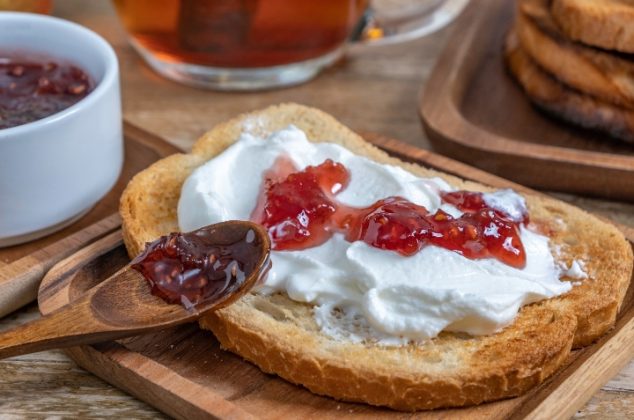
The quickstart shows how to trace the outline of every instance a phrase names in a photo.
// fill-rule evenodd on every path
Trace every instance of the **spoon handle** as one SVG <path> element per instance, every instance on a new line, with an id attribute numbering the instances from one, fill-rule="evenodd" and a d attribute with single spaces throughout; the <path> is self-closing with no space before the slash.
<path id="1" fill-rule="evenodd" d="M 0 334 L 0 359 L 18 355 L 58 348 L 89 344 L 118 339 L 193 321 L 200 315 L 195 311 L 189 312 L 179 305 L 167 305 L 159 298 L 150 294 L 147 284 L 138 272 L 126 266 L 95 287 L 91 289 L 76 300 L 43 317 Z"/>
<path id="2" fill-rule="evenodd" d="M 101 323 L 91 315 L 89 295 L 86 295 L 71 305 L 67 305 L 48 315 L 0 334 L 0 359 L 18 355 L 37 352 L 57 348 L 66 347 L 108 340 L 114 338 L 121 338 L 121 332 L 124 336 L 127 331 L 112 331 L 112 327 Z"/>

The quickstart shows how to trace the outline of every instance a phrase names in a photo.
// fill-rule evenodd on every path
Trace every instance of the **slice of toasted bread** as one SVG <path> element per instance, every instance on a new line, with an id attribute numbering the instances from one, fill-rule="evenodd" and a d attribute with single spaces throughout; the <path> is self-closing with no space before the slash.
<path id="1" fill-rule="evenodd" d="M 553 16 L 568 38 L 596 47 L 628 53 L 634 53 L 634 1 L 630 0 L 553 0 L 551 8 Z"/>
<path id="2" fill-rule="evenodd" d="M 321 333 L 313 317 L 311 305 L 293 301 L 283 294 L 268 296 L 250 293 L 234 304 L 201 319 L 200 327 L 212 330 L 223 346 L 257 365 L 264 370 L 306 387 L 313 392 L 341 399 L 410 410 L 469 405 L 519 395 L 542 381 L 558 369 L 569 353 L 571 347 L 589 344 L 612 326 L 628 285 L 632 268 L 632 250 L 622 235 L 613 227 L 578 209 L 558 201 L 529 195 L 527 200 L 532 220 L 551 235 L 553 247 L 560 249 L 559 259 L 569 264 L 573 258 L 583 259 L 590 277 L 563 296 L 523 307 L 512 325 L 493 335 L 475 337 L 462 334 L 445 333 L 423 344 L 388 347 L 337 340 Z M 197 141 L 191 154 L 174 155 L 156 163 L 134 177 L 122 195 L 120 210 L 123 220 L 124 241 L 131 256 L 137 254 L 146 242 L 177 228 L 176 211 L 181 185 L 194 168 L 222 152 L 245 130 L 264 136 L 293 124 L 307 133 L 308 140 L 334 142 L 376 161 L 400 166 L 419 176 L 440 176 L 455 187 L 478 191 L 489 191 L 487 187 L 392 158 L 369 144 L 328 115 L 317 110 L 293 104 L 284 104 L 240 116 L 216 127 Z"/>
<path id="3" fill-rule="evenodd" d="M 532 59 L 551 74 L 567 85 L 605 101 L 621 106 L 634 109 L 634 62 L 616 55 L 572 42 L 565 38 L 552 18 L 549 9 L 550 0 L 519 0 L 519 10 L 517 14 L 515 30 L 522 46 Z"/>
<path id="4" fill-rule="evenodd" d="M 634 111 L 619 107 L 599 100 L 574 90 L 559 82 L 536 64 L 518 42 L 515 34 L 512 30 L 507 37 L 504 54 L 507 65 L 511 73 L 523 88 L 530 100 L 535 104 L 552 115 L 574 124 L 587 128 L 604 132 L 618 139 L 628 142 L 634 142 Z"/>

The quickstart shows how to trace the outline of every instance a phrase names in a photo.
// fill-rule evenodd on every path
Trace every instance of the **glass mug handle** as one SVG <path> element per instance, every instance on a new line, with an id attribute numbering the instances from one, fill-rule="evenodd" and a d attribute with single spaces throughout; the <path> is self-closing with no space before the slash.
<path id="1" fill-rule="evenodd" d="M 355 28 L 351 36 L 352 43 L 368 45 L 383 45 L 407 41 L 428 35 L 446 26 L 460 14 L 470 0 L 371 0 L 368 7 L 362 16 L 360 21 Z"/>

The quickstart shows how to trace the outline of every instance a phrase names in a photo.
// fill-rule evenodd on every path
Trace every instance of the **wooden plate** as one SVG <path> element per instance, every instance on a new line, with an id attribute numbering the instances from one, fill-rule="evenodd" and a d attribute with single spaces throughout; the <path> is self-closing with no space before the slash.
<path id="1" fill-rule="evenodd" d="M 634 201 L 634 146 L 621 143 L 602 134 L 577 128 L 549 117 L 533 107 L 520 89 L 505 71 L 502 56 L 503 38 L 513 22 L 515 1 L 505 0 L 492 0 L 485 2 L 472 1 L 455 25 L 455 30 L 428 81 L 420 100 L 420 113 L 424 127 L 435 149 L 439 152 L 525 185 L 541 189 L 556 190 L 629 201 Z"/>
<path id="2" fill-rule="evenodd" d="M 602 384 L 619 371 L 631 357 L 631 341 L 634 335 L 634 300 L 630 287 L 615 329 L 594 345 L 574 353 L 563 370 L 548 381 L 524 396 L 471 408 L 415 413 L 402 413 L 361 404 L 343 403 L 327 397 L 321 397 L 272 375 L 265 374 L 253 365 L 230 353 L 222 350 L 212 334 L 190 325 L 124 340 L 68 349 L 69 356 L 84 368 L 171 416 L 182 418 L 321 418 L 341 417 L 354 418 L 411 418 L 480 419 L 522 417 L 538 414 L 544 418 L 568 418 L 594 394 Z M 81 293 L 106 278 L 129 261 L 118 230 L 103 238 L 56 265 L 43 280 L 39 296 L 40 310 L 46 314 L 77 298 Z M 523 191 L 527 189 L 452 160 L 396 141 L 375 136 L 365 136 L 372 142 L 398 157 L 499 187 L 512 187 Z M 627 231 L 632 241 L 634 233 Z"/>
<path id="3" fill-rule="evenodd" d="M 119 197 L 132 176 L 152 163 L 161 158 L 180 150 L 160 138 L 137 128 L 130 124 L 124 123 L 125 162 L 120 177 L 113 189 L 91 210 L 75 223 L 49 236 L 23 244 L 10 247 L 0 248 L 0 317 L 36 299 L 38 285 L 45 273 L 56 263 L 97 239 L 117 229 L 121 225 L 118 213 Z"/>

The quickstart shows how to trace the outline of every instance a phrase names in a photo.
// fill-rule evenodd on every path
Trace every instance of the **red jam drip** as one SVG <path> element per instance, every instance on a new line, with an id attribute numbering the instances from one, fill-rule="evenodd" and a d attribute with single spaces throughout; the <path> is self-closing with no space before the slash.
<path id="1" fill-rule="evenodd" d="M 169 303 L 180 303 L 188 309 L 203 301 L 219 300 L 237 291 L 248 276 L 256 267 L 261 251 L 262 243 L 253 230 L 247 231 L 244 237 L 235 239 L 223 244 L 218 244 L 218 237 L 213 235 L 213 225 L 187 233 L 173 233 L 146 244 L 145 250 L 131 262 L 131 267 L 141 273 L 150 284 L 152 293 Z"/>
<path id="2" fill-rule="evenodd" d="M 327 160 L 321 164 L 298 171 L 285 156 L 276 161 L 274 165 L 265 175 L 265 180 L 251 219 L 267 228 L 274 250 L 298 250 L 321 245 L 337 232 L 343 233 L 348 242 L 361 240 L 374 247 L 394 251 L 406 256 L 413 255 L 429 244 L 451 250 L 472 259 L 495 258 L 504 263 L 517 268 L 525 267 L 526 257 L 520 237 L 519 224 L 529 221 L 526 215 L 522 221 L 514 221 L 507 215 L 487 205 L 481 193 L 461 191 L 440 194 L 443 202 L 453 205 L 464 213 L 456 219 L 441 209 L 432 214 L 425 208 L 398 196 L 388 197 L 365 208 L 354 208 L 338 202 L 335 196 L 349 184 L 349 172 L 342 164 Z"/>
<path id="3" fill-rule="evenodd" d="M 53 61 L 47 58 L 38 60 L 28 59 L 18 55 L 0 52 L 0 129 L 12 127 L 20 125 L 47 117 L 69 107 L 83 98 L 93 89 L 94 83 L 84 71 L 73 65 Z"/>
<path id="4" fill-rule="evenodd" d="M 347 169 L 341 164 L 328 160 L 316 167 L 308 167 L 299 173 L 290 160 L 282 158 L 277 160 L 273 168 L 265 174 L 265 188 L 261 193 L 252 220 L 261 224 L 267 228 L 272 242 L 273 249 L 282 250 L 298 250 L 320 245 L 332 235 L 332 224 L 335 213 L 340 206 L 336 203 L 334 195 L 346 186 L 349 178 Z"/>

